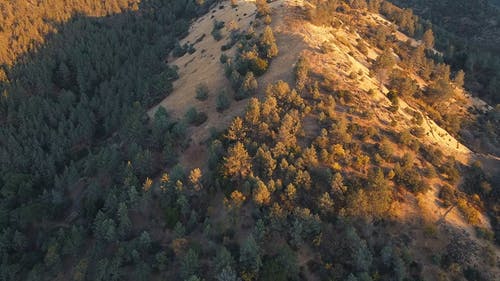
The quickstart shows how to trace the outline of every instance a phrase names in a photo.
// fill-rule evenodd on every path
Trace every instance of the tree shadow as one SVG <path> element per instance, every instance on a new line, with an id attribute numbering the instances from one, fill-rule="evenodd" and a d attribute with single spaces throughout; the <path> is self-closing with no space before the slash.
<path id="1" fill-rule="evenodd" d="M 2 250 L 5 255 L 0 279 L 20 280 L 29 275 L 35 276 L 52 275 L 63 270 L 58 256 L 44 268 L 44 255 L 54 239 L 48 239 L 57 228 L 64 229 L 70 226 L 57 222 L 70 215 L 75 217 L 73 205 L 80 206 L 72 225 L 90 229 L 96 212 L 103 207 L 109 194 L 117 187 L 123 187 L 127 169 L 127 161 L 131 162 L 138 182 L 157 170 L 164 154 L 171 150 L 180 134 L 173 132 L 174 122 L 166 121 L 166 131 L 162 127 L 157 138 L 144 110 L 170 93 L 173 81 L 177 76 L 176 71 L 165 63 L 164 59 L 182 37 L 186 35 L 192 18 L 207 11 L 214 1 L 207 1 L 199 8 L 192 1 L 172 1 L 150 0 L 142 2 L 137 11 L 128 11 L 103 17 L 95 17 L 76 12 L 64 23 L 49 22 L 57 31 L 44 36 L 43 44 L 31 51 L 20 55 L 12 66 L 2 66 L 8 79 L 0 83 L 0 175 L 0 227 L 18 233 L 24 243 L 9 246 Z M 123 192 L 119 200 L 127 200 Z M 161 139 L 159 145 L 154 138 Z M 65 257 L 71 261 L 75 258 Z"/>

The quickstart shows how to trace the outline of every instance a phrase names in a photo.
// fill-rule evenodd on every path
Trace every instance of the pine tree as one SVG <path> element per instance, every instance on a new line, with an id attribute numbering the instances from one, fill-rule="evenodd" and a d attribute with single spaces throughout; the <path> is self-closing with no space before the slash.
<path id="1" fill-rule="evenodd" d="M 386 48 L 382 54 L 378 56 L 376 60 L 373 65 L 373 70 L 374 70 L 377 77 L 380 81 L 382 84 L 396 63 L 396 61 L 393 54 L 391 49 L 390 48 Z"/>
<path id="2" fill-rule="evenodd" d="M 453 81 L 458 88 L 462 88 L 464 85 L 465 76 L 465 72 L 463 70 L 459 70 L 456 74 Z"/>
<path id="3" fill-rule="evenodd" d="M 240 248 L 240 257 L 239 261 L 244 271 L 255 276 L 257 276 L 260 269 L 262 265 L 260 250 L 253 236 L 254 235 L 250 235 L 243 243 Z"/>
<path id="4" fill-rule="evenodd" d="M 231 268 L 233 267 L 235 263 L 234 259 L 231 254 L 227 249 L 226 247 L 222 246 L 218 249 L 214 262 L 215 272 L 220 273 L 227 268 Z"/>
<path id="5" fill-rule="evenodd" d="M 261 206 L 269 204 L 271 199 L 271 195 L 266 185 L 261 180 L 257 180 L 257 187 L 254 189 L 253 194 L 253 198 L 254 202 Z"/>
<path id="6" fill-rule="evenodd" d="M 434 35 L 432 29 L 428 29 L 428 31 L 427 29 L 423 35 L 422 40 L 422 41 L 424 45 L 427 49 L 432 49 L 434 46 Z"/>
<path id="7" fill-rule="evenodd" d="M 248 104 L 245 115 L 245 122 L 246 122 L 252 126 L 256 126 L 260 123 L 261 115 L 261 105 L 258 99 L 256 98 L 251 98 Z"/>
<path id="8" fill-rule="evenodd" d="M 263 51 L 264 56 L 269 59 L 274 57 L 278 55 L 278 47 L 272 30 L 270 26 L 266 26 L 264 29 L 263 33 L 261 36 L 260 41 L 259 43 Z"/>
<path id="9" fill-rule="evenodd" d="M 181 261 L 180 274 L 182 279 L 186 280 L 192 276 L 197 274 L 199 270 L 199 259 L 198 255 L 193 249 L 189 249 L 188 251 Z"/>
<path id="10" fill-rule="evenodd" d="M 247 129 L 244 124 L 242 119 L 239 117 L 235 117 L 237 118 L 234 118 L 231 124 L 225 137 L 230 141 L 236 141 L 241 142 L 245 140 L 247 132 Z"/>
<path id="11" fill-rule="evenodd" d="M 273 158 L 271 153 L 268 149 L 263 147 L 259 147 L 255 156 L 256 170 L 262 175 L 264 175 L 270 177 L 272 176 L 277 165 L 277 161 Z"/>
<path id="12" fill-rule="evenodd" d="M 270 14 L 271 10 L 266 0 L 256 0 L 255 4 L 257 8 L 257 13 L 259 17 L 262 17 Z"/>
<path id="13" fill-rule="evenodd" d="M 258 86 L 258 83 L 252 71 L 249 71 L 245 76 L 238 91 L 236 96 L 235 97 L 236 100 L 240 100 L 246 98 L 255 94 L 257 90 Z"/>
<path id="14" fill-rule="evenodd" d="M 224 174 L 228 177 L 241 180 L 249 175 L 252 171 L 252 166 L 249 155 L 244 146 L 241 142 L 237 142 L 234 146 L 230 147 L 228 151 L 228 156 L 224 158 Z"/>
<path id="15" fill-rule="evenodd" d="M 368 272 L 370 267 L 372 263 L 373 258 L 371 253 L 367 245 L 366 241 L 360 238 L 353 227 L 348 227 L 345 234 L 345 242 L 349 250 L 350 255 L 350 259 L 357 272 Z"/>
<path id="16" fill-rule="evenodd" d="M 128 209 L 125 203 L 121 202 L 119 205 L 118 210 L 118 215 L 117 213 L 118 219 L 118 226 L 117 231 L 119 235 L 121 238 L 125 238 L 127 236 L 131 229 L 132 224 L 128 215 Z"/>
<path id="17" fill-rule="evenodd" d="M 300 56 L 300 57 L 295 67 L 295 86 L 298 92 L 300 92 L 304 89 L 306 81 L 308 77 L 309 67 L 308 62 L 305 56 Z"/>
<path id="18" fill-rule="evenodd" d="M 189 180 L 192 185 L 194 190 L 197 192 L 201 190 L 202 188 L 201 180 L 202 176 L 202 173 L 200 169 L 198 168 L 196 168 L 191 171 L 189 176 Z"/>
<path id="19" fill-rule="evenodd" d="M 330 193 L 325 192 L 320 198 L 319 201 L 319 205 L 320 209 L 324 215 L 328 215 L 332 213 L 334 210 L 334 203 L 329 194 Z"/>
<path id="20" fill-rule="evenodd" d="M 228 266 L 221 271 L 217 274 L 216 279 L 218 281 L 239 281 L 242 280 L 238 278 L 236 273 L 233 269 L 232 267 Z"/>

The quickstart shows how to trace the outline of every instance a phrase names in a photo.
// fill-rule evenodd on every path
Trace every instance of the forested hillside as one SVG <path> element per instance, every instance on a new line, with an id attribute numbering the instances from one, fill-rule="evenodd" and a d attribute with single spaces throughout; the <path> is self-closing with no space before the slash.
<path id="1" fill-rule="evenodd" d="M 415 13 L 424 19 L 429 20 L 437 34 L 439 48 L 445 52 L 444 59 L 456 69 L 465 69 L 468 73 L 467 84 L 468 88 L 486 98 L 494 104 L 500 102 L 500 97 L 498 89 L 500 84 L 500 59 L 498 55 L 500 43 L 500 9 L 487 0 L 475 1 L 448 0 L 438 1 L 427 0 L 423 1 L 407 0 L 396 0 L 392 2 L 407 8 L 413 9 Z"/>
<path id="2" fill-rule="evenodd" d="M 0 211 L 2 265 L 0 272 L 1 280 L 50 279 L 59 276 L 67 257 L 73 257 L 87 247 L 91 256 L 98 257 L 102 247 L 86 240 L 96 215 L 106 205 L 107 212 L 126 211 L 127 205 L 118 205 L 122 196 L 131 196 L 138 183 L 174 159 L 174 147 L 181 143 L 184 125 L 169 120 L 166 112 L 158 112 L 154 121 L 148 124 L 145 110 L 160 98 L 168 95 L 177 72 L 165 64 L 163 59 L 175 45 L 177 39 L 185 35 L 191 18 L 205 11 L 209 3 L 198 5 L 189 1 L 82 1 L 1 1 L 1 48 L 2 74 L 0 106 L 0 183 L 2 187 Z M 70 263 L 80 264 L 81 269 L 94 268 L 89 274 L 89 278 L 110 280 L 106 272 L 99 272 L 98 260 L 70 258 Z M 114 270 L 115 279 L 126 273 Z M 109 265 L 99 270 L 112 271 Z"/>
<path id="3" fill-rule="evenodd" d="M 276 0 L 105 0 L 0 0 L 0 280 L 187 280 L 191 281 L 310 280 L 376 281 L 381 280 L 494 280 L 500 273 L 499 157 L 500 107 L 492 108 L 499 99 L 496 83 L 500 66 L 496 53 L 495 36 L 483 37 L 487 29 L 496 32 L 498 13 L 485 1 Z"/>

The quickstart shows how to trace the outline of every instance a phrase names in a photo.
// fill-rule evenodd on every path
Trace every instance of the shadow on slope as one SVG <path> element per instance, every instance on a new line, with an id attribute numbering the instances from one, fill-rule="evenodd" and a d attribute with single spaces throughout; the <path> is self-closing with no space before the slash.
<path id="1" fill-rule="evenodd" d="M 88 230 L 97 212 L 103 207 L 110 193 L 119 186 L 138 188 L 141 181 L 161 169 L 174 150 L 182 130 L 163 113 L 155 128 L 149 127 L 145 109 L 171 91 L 173 81 L 177 76 L 176 71 L 163 62 L 164 58 L 175 45 L 178 39 L 187 33 L 190 19 L 205 12 L 213 2 L 208 1 L 200 7 L 189 1 L 167 1 L 151 0 L 142 2 L 138 10 L 99 18 L 76 14 L 69 20 L 56 26 L 57 32 L 46 35 L 45 44 L 34 51 L 20 56 L 12 67 L 3 66 L 8 79 L 0 84 L 0 154 L 0 226 L 4 231 L 0 238 L 10 241 L 15 233 L 20 242 L 2 246 L 2 280 L 20 280 L 27 276 L 40 277 L 47 273 L 47 278 L 52 279 L 58 271 L 63 271 L 60 260 L 65 254 L 55 251 L 57 264 L 47 263 L 45 256 L 55 242 L 53 236 L 56 226 L 62 234 L 69 225 L 55 222 L 71 214 L 69 222 L 79 219 L 73 226 Z M 124 180 L 126 174 L 135 179 L 132 183 Z M 110 209 L 117 209 L 117 200 Z"/>

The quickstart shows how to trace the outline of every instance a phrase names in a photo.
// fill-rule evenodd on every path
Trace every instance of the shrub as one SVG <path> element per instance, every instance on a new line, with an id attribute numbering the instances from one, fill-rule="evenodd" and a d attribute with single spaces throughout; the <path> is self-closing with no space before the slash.
<path id="1" fill-rule="evenodd" d="M 413 80 L 412 79 L 405 76 L 404 75 L 401 71 L 394 71 L 391 77 L 390 83 L 389 84 L 389 88 L 393 91 L 397 92 L 400 96 L 406 97 L 411 96 L 415 93 L 416 93 L 419 88 L 417 83 Z"/>
<path id="2" fill-rule="evenodd" d="M 453 158 L 449 158 L 444 164 L 440 166 L 440 172 L 446 175 L 447 175 L 447 180 L 451 183 L 456 183 L 459 181 L 460 177 L 460 173 L 458 169 L 455 161 Z"/>
<path id="3" fill-rule="evenodd" d="M 271 16 L 267 15 L 265 16 L 263 21 L 265 25 L 270 25 L 272 21 L 272 20 Z"/>
<path id="4" fill-rule="evenodd" d="M 459 209 L 462 213 L 469 224 L 476 225 L 480 224 L 480 216 L 479 212 L 464 199 L 461 198 L 457 200 L 457 205 Z"/>
<path id="5" fill-rule="evenodd" d="M 385 139 L 379 144 L 377 144 L 379 152 L 379 153 L 386 161 L 390 161 L 392 156 L 394 153 L 394 148 L 391 142 L 386 139 Z"/>
<path id="6" fill-rule="evenodd" d="M 269 15 L 271 13 L 271 9 L 266 0 L 257 0 L 255 3 L 255 4 L 257 8 L 257 13 L 258 17 L 261 17 Z"/>
<path id="7" fill-rule="evenodd" d="M 409 190 L 414 193 L 425 193 L 430 187 L 423 182 L 419 173 L 414 167 L 406 165 L 402 167 L 397 163 L 394 169 L 395 173 L 395 179 L 396 183 L 405 186 Z"/>
<path id="8" fill-rule="evenodd" d="M 456 194 L 452 187 L 447 185 L 443 185 L 445 186 L 442 186 L 438 194 L 438 197 L 443 201 L 443 205 L 446 207 L 448 207 L 456 203 Z"/>
<path id="9" fill-rule="evenodd" d="M 219 94 L 216 98 L 216 109 L 218 112 L 222 112 L 230 107 L 230 100 L 228 96 L 224 90 L 219 93 Z"/>
<path id="10" fill-rule="evenodd" d="M 414 112 L 414 116 L 416 124 L 418 125 L 422 125 L 424 120 L 422 114 L 418 112 Z"/>
<path id="11" fill-rule="evenodd" d="M 184 55 L 187 51 L 188 47 L 187 44 L 186 44 L 182 46 L 178 43 L 180 42 L 176 42 L 176 43 L 172 52 L 172 55 L 175 57 L 180 57 Z"/>
<path id="12" fill-rule="evenodd" d="M 426 93 L 430 103 L 437 102 L 439 102 L 447 100 L 453 96 L 454 91 L 452 86 L 451 85 L 450 81 L 449 81 L 445 79 L 438 79 L 438 80 L 431 84 L 428 88 Z"/>
<path id="13" fill-rule="evenodd" d="M 420 138 L 424 137 L 425 135 L 425 129 L 424 129 L 421 127 L 415 127 L 411 129 L 411 134 L 412 134 L 417 137 Z"/>
<path id="14" fill-rule="evenodd" d="M 398 143 L 402 145 L 409 145 L 413 138 L 409 131 L 406 130 L 399 133 L 398 138 Z"/>
<path id="15" fill-rule="evenodd" d="M 220 41 L 223 37 L 220 30 L 214 29 L 211 33 L 213 37 L 216 41 Z"/>
<path id="16" fill-rule="evenodd" d="M 494 233 L 490 230 L 487 228 L 481 227 L 477 227 L 475 228 L 476 232 L 476 235 L 480 238 L 493 242 L 494 240 Z"/>
<path id="17" fill-rule="evenodd" d="M 202 83 L 198 85 L 196 89 L 196 99 L 203 101 L 207 99 L 209 94 L 209 90 L 206 84 Z"/>
<path id="18" fill-rule="evenodd" d="M 239 100 L 247 98 L 255 93 L 258 87 L 258 83 L 253 74 L 253 72 L 249 71 L 245 76 L 238 91 L 236 92 L 235 97 L 236 100 Z"/>
<path id="19" fill-rule="evenodd" d="M 206 121 L 208 117 L 207 117 L 206 113 L 202 112 L 198 112 L 195 107 L 191 107 L 186 113 L 185 116 L 187 123 L 197 126 L 198 126 L 202 124 Z"/>
<path id="20" fill-rule="evenodd" d="M 223 53 L 223 55 L 222 53 L 220 57 L 220 61 L 223 65 L 224 64 L 228 61 L 228 57 L 227 55 Z"/>
<path id="21" fill-rule="evenodd" d="M 391 105 L 390 110 L 392 112 L 396 112 L 399 108 L 399 99 L 397 93 L 393 91 L 389 91 L 389 93 L 387 95 L 388 99 L 391 101 Z"/>
<path id="22" fill-rule="evenodd" d="M 368 53 L 368 49 L 365 43 L 364 45 L 364 42 L 360 41 L 359 41 L 357 45 L 358 50 L 364 55 L 367 55 Z"/>
<path id="23" fill-rule="evenodd" d="M 212 29 L 211 33 L 213 37 L 216 41 L 220 41 L 223 37 L 222 38 L 221 30 L 225 25 L 226 24 L 222 21 L 214 21 L 213 29 Z"/>
<path id="24" fill-rule="evenodd" d="M 196 52 L 196 47 L 195 49 L 194 45 L 190 44 L 189 46 L 188 44 L 187 51 L 189 54 L 194 54 L 192 53 Z"/>

